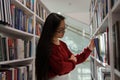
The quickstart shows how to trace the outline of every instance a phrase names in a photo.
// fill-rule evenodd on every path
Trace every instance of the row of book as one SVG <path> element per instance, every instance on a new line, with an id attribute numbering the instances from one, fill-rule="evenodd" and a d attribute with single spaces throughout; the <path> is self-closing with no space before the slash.
<path id="1" fill-rule="evenodd" d="M 33 33 L 33 17 L 28 17 L 27 14 L 23 13 L 25 12 L 23 11 L 15 6 L 15 5 L 11 3 L 11 0 L 0 0 L 0 23 L 5 24 L 7 24 L 14 28 L 21 30 L 26 32 Z"/>
<path id="2" fill-rule="evenodd" d="M 108 12 L 108 0 L 97 0 L 97 2 L 96 4 L 96 0 L 91 0 L 90 11 L 90 13 L 93 13 L 95 8 L 96 11 L 95 5 L 96 6 L 97 5 L 97 9 L 98 17 L 100 18 L 98 18 L 100 22 L 103 18 L 104 20 L 104 18 Z M 111 4 L 111 8 L 116 4 L 114 3 L 118 3 L 116 2 L 120 0 L 110 0 Z M 92 16 L 92 15 L 91 14 L 91 16 Z"/>
<path id="3" fill-rule="evenodd" d="M 42 24 L 41 24 L 37 22 L 36 25 L 36 32 L 35 30 L 36 34 L 36 35 L 40 36 L 42 31 Z"/>
<path id="4" fill-rule="evenodd" d="M 27 7 L 33 11 L 34 11 L 34 0 L 17 0 L 19 1 Z"/>
<path id="5" fill-rule="evenodd" d="M 97 68 L 96 69 L 96 64 L 97 66 L 98 64 L 94 62 L 98 60 L 101 62 L 99 63 L 110 65 L 109 52 L 109 41 L 108 28 L 105 30 L 107 31 L 98 35 L 94 38 L 95 48 L 92 55 L 94 56 L 96 53 L 96 57 L 95 58 L 97 59 L 93 60 L 95 59 L 91 57 L 90 60 L 91 58 L 90 63 L 91 61 L 90 67 L 91 65 L 91 74 L 92 80 L 94 80 L 97 74 L 98 78 L 97 76 L 98 80 L 110 80 L 110 67 L 108 72 L 107 70 L 106 72 L 106 68 L 98 66 L 97 67 Z M 96 72 L 95 73 L 96 70 L 97 69 L 97 72 L 99 73 L 95 74 Z"/>
<path id="6" fill-rule="evenodd" d="M 119 62 L 120 64 L 120 48 L 119 50 L 120 46 L 120 21 L 118 21 L 113 25 L 112 29 L 113 27 L 113 35 L 114 41 L 113 39 L 113 44 L 114 48 L 113 46 L 114 52 L 113 50 L 114 56 L 114 67 L 118 70 L 120 71 L 120 67 Z"/>
<path id="7" fill-rule="evenodd" d="M 97 57 L 101 62 L 105 63 L 110 64 L 109 59 L 109 42 L 108 33 L 108 29 L 107 27 L 106 32 L 103 33 L 96 36 L 96 38 L 94 40 L 96 48 L 94 53 L 97 53 Z"/>
<path id="8" fill-rule="evenodd" d="M 99 2 L 98 0 L 96 4 L 97 6 L 95 9 L 94 16 L 90 15 L 92 17 L 91 24 L 92 28 L 92 32 L 94 32 L 95 32 L 100 25 L 107 14 L 108 12 L 108 0 L 99 0 Z M 92 33 L 92 34 L 93 34 L 94 33 Z"/>
<path id="9" fill-rule="evenodd" d="M 48 14 L 48 13 L 44 7 L 40 4 L 39 0 L 36 1 L 39 3 L 36 3 L 36 14 L 44 20 L 45 20 Z"/>
<path id="10" fill-rule="evenodd" d="M 20 39 L 9 37 L 1 36 L 0 34 L 0 61 L 6 61 L 18 59 L 22 59 L 27 58 L 32 56 L 32 42 L 30 41 Z"/>
<path id="11" fill-rule="evenodd" d="M 100 25 L 103 20 L 107 14 L 108 12 L 108 0 L 100 0 L 100 2 L 98 2 L 97 12 L 96 10 L 96 12 L 98 25 Z"/>
<path id="12" fill-rule="evenodd" d="M 14 68 L 1 68 L 0 71 L 0 80 L 32 80 L 32 73 L 33 69 L 32 71 L 32 65 L 27 65 L 29 66 L 25 66 Z"/>
<path id="13" fill-rule="evenodd" d="M 97 57 L 101 62 L 106 63 L 109 65 L 110 65 L 109 54 L 109 49 L 108 51 L 109 47 L 109 43 L 108 32 L 104 32 L 104 33 L 97 35 L 95 39 L 94 38 L 96 48 L 94 52 L 95 53 L 97 53 Z M 112 42 L 113 46 L 114 59 L 113 62 L 114 60 L 114 64 L 115 70 L 116 68 L 119 72 L 120 70 L 120 64 L 119 66 L 120 60 L 120 53 L 119 55 L 120 51 L 120 48 L 119 50 L 120 44 L 119 40 L 120 42 L 120 21 L 116 21 L 113 26 L 112 29 L 112 31 L 113 35 L 112 33 L 113 39 L 113 44 Z"/>
<path id="14" fill-rule="evenodd" d="M 28 16 L 24 11 L 17 7 L 13 4 L 12 4 L 10 0 L 9 1 L 5 0 L 0 0 L 0 5 L 1 3 L 0 10 L 0 23 L 2 23 L 9 24 L 12 28 L 16 28 L 16 29 L 31 33 L 33 33 L 34 29 L 33 25 L 34 25 L 33 17 Z M 36 33 L 35 31 L 36 35 L 40 35 L 41 31 L 40 27 L 41 29 L 41 24 L 36 23 Z M 37 12 L 41 18 L 41 14 L 45 16 L 43 18 L 45 19 L 47 15 L 47 13 L 44 9 L 44 12 L 43 10 L 41 11 L 41 8 L 37 8 L 40 9 L 38 12 L 37 10 Z M 25 1 L 23 0 L 18 0 L 23 3 Z M 38 3 L 37 3 L 37 4 L 41 5 Z"/>
<path id="15" fill-rule="evenodd" d="M 11 25 L 12 24 L 11 15 L 10 4 L 10 0 L 0 0 L 0 23 L 8 24 Z"/>
<path id="16" fill-rule="evenodd" d="M 26 13 L 25 15 L 25 12 L 17 7 L 13 4 L 10 5 L 11 10 L 12 22 L 12 27 L 17 29 L 20 30 L 31 33 L 33 33 L 33 17 L 29 17 Z"/>

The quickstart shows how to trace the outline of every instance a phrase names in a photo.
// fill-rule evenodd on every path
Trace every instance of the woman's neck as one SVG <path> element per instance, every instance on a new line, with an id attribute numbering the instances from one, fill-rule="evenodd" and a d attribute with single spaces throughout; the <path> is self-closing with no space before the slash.
<path id="1" fill-rule="evenodd" d="M 53 41 L 54 44 L 59 45 L 60 45 L 60 42 L 58 38 L 54 38 Z"/>

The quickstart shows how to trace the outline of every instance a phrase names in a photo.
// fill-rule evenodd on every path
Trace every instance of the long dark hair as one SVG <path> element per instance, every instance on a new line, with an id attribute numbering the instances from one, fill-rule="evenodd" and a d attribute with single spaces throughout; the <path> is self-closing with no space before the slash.
<path id="1" fill-rule="evenodd" d="M 48 80 L 48 76 L 49 62 L 48 63 L 50 56 L 49 58 L 50 54 L 50 53 L 52 45 L 52 40 L 57 28 L 58 28 L 61 22 L 61 21 L 65 19 L 63 16 L 56 13 L 51 13 L 51 15 L 50 13 L 46 19 L 45 23 L 44 23 L 42 32 L 37 46 L 36 51 L 36 58 L 35 62 L 36 76 L 37 80 Z"/>

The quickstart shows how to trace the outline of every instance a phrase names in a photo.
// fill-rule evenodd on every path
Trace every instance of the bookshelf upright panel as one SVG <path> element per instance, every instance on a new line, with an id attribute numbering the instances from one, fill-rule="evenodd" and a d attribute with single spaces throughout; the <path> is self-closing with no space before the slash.
<path id="1" fill-rule="evenodd" d="M 91 19 L 90 19 L 91 21 L 90 24 L 95 23 L 98 25 L 95 27 L 95 31 L 92 31 L 92 37 L 97 38 L 98 40 L 95 40 L 97 44 L 96 46 L 98 47 L 95 49 L 93 53 L 94 53 L 94 55 L 97 55 L 95 57 L 90 57 L 93 58 L 96 62 L 94 67 L 97 67 L 98 68 L 97 71 L 95 71 L 98 77 L 99 76 L 99 78 L 95 78 L 95 77 L 93 77 L 93 80 L 95 79 L 95 80 L 119 80 L 120 79 L 120 65 L 119 64 L 120 63 L 120 54 L 119 53 L 120 53 L 120 49 L 119 48 L 120 46 L 119 45 L 120 45 L 120 42 L 119 42 L 120 41 L 120 0 L 91 0 L 91 4 L 90 5 L 92 5 L 95 2 L 96 2 L 96 5 L 94 5 L 94 7 L 90 7 L 90 14 L 94 13 L 92 16 L 90 15 L 91 17 L 90 17 Z M 91 22 L 95 20 L 92 20 L 92 18 L 94 18 L 96 16 L 95 13 L 97 13 L 97 17 L 96 18 L 97 19 L 97 23 L 96 22 Z M 91 12 L 91 10 L 94 12 Z M 100 75 L 103 75 L 100 77 Z M 98 6 L 96 7 L 96 5 Z M 93 9 L 91 9 L 91 8 L 93 8 Z M 91 27 L 92 25 L 90 25 Z M 93 62 L 93 60 L 91 60 Z M 92 10 L 95 9 L 95 10 Z M 96 28 L 96 27 L 98 27 Z M 101 36 L 101 35 L 103 35 Z M 104 36 L 102 37 L 102 36 Z M 98 49 L 100 49 L 98 50 Z M 106 74 L 108 74 L 106 75 Z M 94 7 L 95 7 L 95 8 Z M 105 42 L 104 41 L 105 41 Z M 101 65 L 100 65 L 101 64 Z M 96 75 L 95 75 L 96 76 Z M 100 79 L 99 79 L 100 78 Z"/>

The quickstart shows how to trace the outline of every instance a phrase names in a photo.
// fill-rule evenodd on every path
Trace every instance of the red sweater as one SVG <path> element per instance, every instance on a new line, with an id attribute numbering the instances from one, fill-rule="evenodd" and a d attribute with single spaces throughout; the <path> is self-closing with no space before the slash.
<path id="1" fill-rule="evenodd" d="M 69 73 L 69 72 L 75 68 L 75 65 L 83 62 L 87 59 L 91 52 L 92 51 L 88 48 L 85 48 L 84 51 L 79 54 L 76 55 L 77 61 L 77 63 L 73 62 L 75 61 L 69 60 L 69 59 L 72 54 L 69 49 L 68 49 L 66 44 L 64 42 L 60 41 L 60 45 L 57 45 L 53 44 L 53 47 L 51 53 L 49 65 L 50 65 L 49 68 L 50 66 L 49 71 L 49 75 L 48 73 L 49 78 L 55 77 L 57 75 L 61 75 Z"/>

